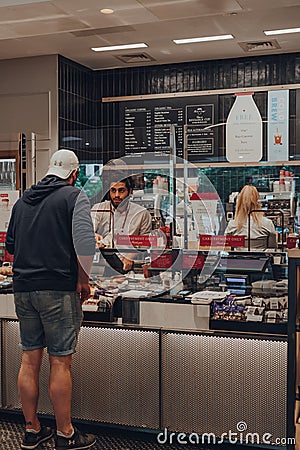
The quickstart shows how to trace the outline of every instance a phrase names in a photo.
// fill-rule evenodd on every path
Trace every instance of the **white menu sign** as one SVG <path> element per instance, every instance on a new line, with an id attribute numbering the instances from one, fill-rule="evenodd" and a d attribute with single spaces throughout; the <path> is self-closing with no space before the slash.
<path id="1" fill-rule="evenodd" d="M 226 124 L 226 157 L 229 162 L 257 162 L 261 160 L 262 156 L 263 141 L 262 140 L 262 121 L 261 116 L 253 97 L 253 93 L 249 92 L 245 93 L 239 93 L 235 94 L 236 98 L 234 103 L 229 113 Z"/>

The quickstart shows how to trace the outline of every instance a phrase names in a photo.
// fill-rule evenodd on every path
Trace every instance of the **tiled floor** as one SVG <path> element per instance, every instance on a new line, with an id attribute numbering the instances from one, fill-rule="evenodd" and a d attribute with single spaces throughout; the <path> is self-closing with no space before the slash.
<path id="1" fill-rule="evenodd" d="M 151 437 L 135 438 L 130 434 L 130 437 L 125 436 L 123 432 L 121 437 L 114 431 L 111 433 L 102 431 L 97 434 L 97 441 L 92 450 L 157 450 L 161 449 L 168 450 L 196 450 L 210 450 L 206 447 L 202 447 L 197 445 L 186 446 L 188 445 L 162 444 L 158 444 L 155 436 Z M 21 441 L 22 441 L 24 429 L 22 422 L 19 420 L 14 421 L 6 419 L 2 419 L 0 422 L 0 450 L 19 450 Z M 41 444 L 38 450 L 54 449 L 54 441 L 51 440 L 46 443 Z M 95 433 L 95 429 L 91 431 Z"/>

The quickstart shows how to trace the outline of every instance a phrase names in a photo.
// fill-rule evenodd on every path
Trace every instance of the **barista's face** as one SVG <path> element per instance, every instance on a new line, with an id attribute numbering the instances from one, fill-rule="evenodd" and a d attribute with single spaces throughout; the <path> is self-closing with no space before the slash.
<path id="1" fill-rule="evenodd" d="M 115 183 L 112 183 L 110 189 L 109 194 L 110 192 L 110 198 L 113 205 L 116 208 L 129 196 L 131 192 L 129 191 L 124 182 L 119 182 Z"/>

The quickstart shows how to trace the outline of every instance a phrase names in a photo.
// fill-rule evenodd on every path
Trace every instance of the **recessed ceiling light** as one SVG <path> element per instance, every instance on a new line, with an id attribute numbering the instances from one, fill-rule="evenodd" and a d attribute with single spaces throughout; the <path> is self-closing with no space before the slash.
<path id="1" fill-rule="evenodd" d="M 108 51 L 121 50 L 128 49 L 143 48 L 148 47 L 148 45 L 144 43 L 137 43 L 135 44 L 118 45 L 114 46 L 98 47 L 92 48 L 90 49 L 97 52 L 104 51 Z"/>
<path id="2" fill-rule="evenodd" d="M 230 34 L 229 35 L 211 36 L 195 38 L 181 39 L 175 39 L 172 41 L 176 44 L 196 43 L 200 42 L 215 41 L 221 40 L 234 39 L 234 36 Z"/>
<path id="3" fill-rule="evenodd" d="M 109 8 L 105 8 L 103 9 L 102 9 L 99 11 L 103 14 L 110 14 L 114 13 L 114 10 Z"/>
<path id="4" fill-rule="evenodd" d="M 287 34 L 292 33 L 298 33 L 300 32 L 300 28 L 291 28 L 289 29 L 280 29 L 276 30 L 264 31 L 264 34 L 267 35 Z"/>

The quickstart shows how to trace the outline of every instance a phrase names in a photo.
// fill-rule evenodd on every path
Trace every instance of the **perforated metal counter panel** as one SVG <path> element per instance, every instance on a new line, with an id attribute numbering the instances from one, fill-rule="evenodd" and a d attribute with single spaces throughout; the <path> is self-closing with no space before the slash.
<path id="1" fill-rule="evenodd" d="M 199 434 L 214 433 L 218 438 L 224 433 L 241 431 L 238 437 L 245 441 L 246 433 L 256 433 L 261 437 L 266 433 L 272 434 L 272 440 L 286 436 L 287 384 L 287 342 L 285 338 L 271 338 L 257 339 L 245 337 L 173 332 L 111 327 L 94 327 L 82 326 L 77 352 L 74 356 L 73 369 L 73 400 L 72 413 L 75 418 L 99 422 L 152 429 L 165 429 Z M 17 377 L 22 353 L 18 347 L 19 337 L 18 322 L 6 320 L 2 322 L 3 332 L 3 368 L 4 384 L 3 407 L 10 409 L 20 409 L 17 388 Z M 41 375 L 41 388 L 39 412 L 53 414 L 47 393 L 49 371 L 46 356 L 43 361 Z"/>
<path id="2" fill-rule="evenodd" d="M 193 335 L 173 333 L 164 333 L 162 341 L 162 384 L 163 426 L 171 430 L 178 430 L 190 433 L 213 433 L 218 436 L 230 431 L 237 432 L 240 440 L 240 431 L 243 431 L 241 437 L 244 442 L 247 433 L 258 433 L 261 439 L 265 432 L 272 434 L 272 442 L 277 437 L 286 437 L 287 379 L 287 341 L 201 335 Z"/>
<path id="3" fill-rule="evenodd" d="M 87 327 L 83 326 L 80 332 L 78 347 L 73 362 L 73 396 L 72 413 L 73 417 L 95 421 L 149 428 L 159 428 L 159 336 L 157 332 L 121 329 L 115 328 Z M 4 344 L 5 374 L 5 397 L 6 407 L 10 409 L 17 409 L 21 407 L 17 389 L 17 379 L 21 358 L 21 351 L 18 347 L 19 339 L 19 330 L 17 322 L 3 321 L 5 340 Z M 47 394 L 49 374 L 47 358 L 45 355 L 42 365 L 40 383 L 41 387 L 39 409 L 43 413 L 52 414 L 53 410 Z"/>

